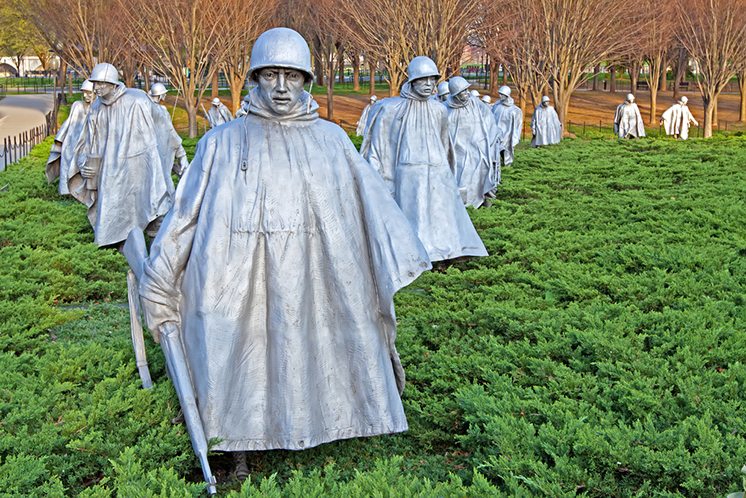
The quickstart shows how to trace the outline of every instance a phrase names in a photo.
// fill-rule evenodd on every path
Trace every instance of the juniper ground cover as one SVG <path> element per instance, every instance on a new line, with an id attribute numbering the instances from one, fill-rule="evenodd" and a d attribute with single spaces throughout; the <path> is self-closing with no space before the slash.
<path id="1" fill-rule="evenodd" d="M 398 345 L 409 381 L 403 398 L 411 429 L 403 435 L 337 442 L 302 452 L 262 452 L 248 458 L 253 477 L 243 487 L 229 481 L 230 458 L 214 456 L 222 493 L 232 496 L 722 496 L 741 487 L 740 469 L 746 462 L 746 364 L 746 138 L 733 136 L 683 142 L 654 139 L 637 141 L 571 140 L 553 148 L 521 150 L 515 165 L 503 171 L 504 183 L 493 206 L 470 212 L 491 256 L 461 261 L 426 274 L 397 295 Z M 149 341 L 148 350 L 155 388 L 140 390 L 129 337 L 124 260 L 116 251 L 96 249 L 82 205 L 61 197 L 42 177 L 49 141 L 0 176 L 0 492 L 20 496 L 198 496 L 203 488 L 183 425 L 171 424 L 179 409 L 157 345 Z"/>

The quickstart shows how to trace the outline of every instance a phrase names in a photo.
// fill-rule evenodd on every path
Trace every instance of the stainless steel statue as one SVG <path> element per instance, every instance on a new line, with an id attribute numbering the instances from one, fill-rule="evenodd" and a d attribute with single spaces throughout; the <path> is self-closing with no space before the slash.
<path id="1" fill-rule="evenodd" d="M 313 78 L 308 44 L 296 31 L 277 27 L 262 34 L 253 45 L 249 76 L 259 84 L 251 93 L 249 115 L 209 131 L 198 143 L 196 155 L 178 186 L 174 207 L 164 221 L 145 264 L 140 289 L 147 322 L 153 334 L 169 334 L 168 343 L 182 347 L 194 404 L 204 437 L 216 440 L 213 450 L 232 451 L 283 449 L 301 450 L 334 440 L 404 431 L 408 427 L 400 397 L 404 384 L 404 374 L 395 345 L 396 333 L 393 294 L 430 267 L 425 250 L 375 170 L 359 155 L 342 128 L 319 118 L 315 102 L 302 86 Z"/>
<path id="2" fill-rule="evenodd" d="M 127 88 L 119 81 L 117 69 L 109 63 L 100 63 L 94 67 L 90 77 L 98 97 L 92 106 L 77 145 L 68 183 L 70 193 L 88 207 L 88 216 L 94 231 L 94 240 L 99 247 L 122 243 L 133 229 L 144 230 L 152 222 L 162 216 L 170 209 L 172 202 L 173 183 L 162 164 L 159 151 L 153 104 L 146 93 L 141 90 Z"/>
<path id="3" fill-rule="evenodd" d="M 663 113 L 661 119 L 661 124 L 664 128 L 667 135 L 683 140 L 687 140 L 689 136 L 689 129 L 692 124 L 699 127 L 698 123 L 687 106 L 688 100 L 687 96 L 682 96 L 679 101 L 672 106 Z"/>
<path id="4" fill-rule="evenodd" d="M 511 89 L 507 86 L 502 86 L 498 90 L 500 100 L 492 106 L 492 112 L 498 127 L 502 149 L 501 153 L 503 165 L 511 165 L 514 159 L 514 149 L 520 141 L 523 124 L 523 114 L 520 108 L 515 105 L 514 101 L 511 97 Z"/>
<path id="5" fill-rule="evenodd" d="M 364 109 L 357 124 L 356 133 L 357 136 L 364 136 L 368 118 L 369 116 L 370 110 L 377 101 L 377 96 L 373 94 L 370 98 L 369 102 Z"/>
<path id="6" fill-rule="evenodd" d="M 172 169 L 177 175 L 181 176 L 188 166 L 189 163 L 184 149 L 182 145 L 182 140 L 174 128 L 170 115 L 166 107 L 160 103 L 167 93 L 166 86 L 158 82 L 152 85 L 150 90 L 149 95 L 154 104 L 153 118 L 156 132 L 158 135 L 157 139 L 159 152 L 166 177 L 171 174 Z"/>
<path id="7" fill-rule="evenodd" d="M 69 174 L 74 156 L 74 151 L 84 127 L 85 121 L 90 110 L 91 104 L 95 97 L 93 89 L 93 84 L 90 80 L 86 80 L 81 84 L 82 100 L 73 102 L 68 118 L 60 127 L 55 137 L 46 166 L 46 174 L 48 182 L 51 183 L 59 177 L 58 191 L 62 195 L 69 195 L 68 182 Z"/>
<path id="8" fill-rule="evenodd" d="M 486 105 L 491 107 L 492 103 L 491 98 L 491 96 L 486 94 L 481 97 L 481 101 Z"/>
<path id="9" fill-rule="evenodd" d="M 634 100 L 636 99 L 632 93 L 626 95 L 626 100 L 616 108 L 614 119 L 614 131 L 620 139 L 627 138 L 641 138 L 646 136 L 643 121 L 638 107 Z"/>
<path id="10" fill-rule="evenodd" d="M 450 137 L 455 148 L 456 170 L 456 180 L 465 204 L 478 208 L 485 202 L 485 198 L 492 195 L 500 180 L 499 149 L 499 140 L 497 126 L 488 107 L 471 95 L 469 88 L 470 84 L 462 77 L 454 76 L 449 81 L 450 96 L 446 103 L 448 114 Z"/>
<path id="11" fill-rule="evenodd" d="M 445 81 L 438 84 L 437 89 L 437 97 L 441 102 L 445 102 L 448 98 L 450 93 L 449 89 L 449 85 L 447 81 Z"/>
<path id="12" fill-rule="evenodd" d="M 557 144 L 561 141 L 562 131 L 562 125 L 554 108 L 549 105 L 550 99 L 548 96 L 543 96 L 541 100 L 541 104 L 537 106 L 533 114 L 531 122 L 532 139 L 531 144 L 534 147 Z"/>
<path id="13" fill-rule="evenodd" d="M 214 128 L 218 126 L 231 121 L 233 117 L 229 109 L 217 97 L 212 100 L 212 104 L 210 108 L 207 112 L 206 116 L 211 128 Z"/>
<path id="14" fill-rule="evenodd" d="M 250 99 L 250 94 L 248 94 L 244 96 L 242 100 L 239 108 L 236 112 L 235 118 L 243 117 L 243 116 L 247 115 L 249 111 Z"/>
<path id="15" fill-rule="evenodd" d="M 400 96 L 383 99 L 373 108 L 360 152 L 382 176 L 390 191 L 416 231 L 428 252 L 431 262 L 464 256 L 485 256 L 487 252 L 471 222 L 459 194 L 454 174 L 456 166 L 454 151 L 449 135 L 447 110 L 445 106 L 432 97 L 439 72 L 434 62 L 426 56 L 414 57 L 408 67 L 408 80 L 402 87 Z"/>

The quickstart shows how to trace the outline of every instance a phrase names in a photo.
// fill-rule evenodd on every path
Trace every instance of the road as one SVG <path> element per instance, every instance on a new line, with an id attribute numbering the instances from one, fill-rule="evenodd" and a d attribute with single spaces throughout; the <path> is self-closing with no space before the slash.
<path id="1" fill-rule="evenodd" d="M 10 95 L 0 100 L 0 153 L 5 152 L 2 150 L 3 140 L 7 137 L 14 137 L 22 133 L 45 123 L 45 115 L 53 109 L 53 94 L 31 94 L 29 95 Z M 4 161 L 0 160 L 0 171 L 2 170 Z"/>

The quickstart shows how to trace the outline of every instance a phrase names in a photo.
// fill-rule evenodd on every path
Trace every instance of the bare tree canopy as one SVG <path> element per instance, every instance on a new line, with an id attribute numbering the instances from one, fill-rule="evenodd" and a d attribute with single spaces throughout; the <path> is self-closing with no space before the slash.
<path id="1" fill-rule="evenodd" d="M 678 0 L 677 7 L 679 24 L 678 38 L 697 65 L 697 83 L 705 105 L 704 137 L 712 137 L 713 116 L 718 97 L 727 84 L 746 63 L 746 0 Z"/>

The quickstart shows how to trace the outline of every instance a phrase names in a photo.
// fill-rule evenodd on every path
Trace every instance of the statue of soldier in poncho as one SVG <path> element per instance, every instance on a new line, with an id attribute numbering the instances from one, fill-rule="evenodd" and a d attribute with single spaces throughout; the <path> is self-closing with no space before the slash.
<path id="1" fill-rule="evenodd" d="M 498 89 L 499 101 L 492 106 L 492 112 L 497 124 L 502 149 L 501 154 L 503 165 L 511 165 L 514 159 L 514 149 L 520 141 L 523 123 L 523 114 L 520 108 L 515 105 L 514 101 L 511 97 L 511 89 L 507 86 L 502 86 Z"/>
<path id="2" fill-rule="evenodd" d="M 148 94 L 154 104 L 154 110 L 153 117 L 156 131 L 158 135 L 157 141 L 162 164 L 165 169 L 164 172 L 166 176 L 170 175 L 172 170 L 180 177 L 189 165 L 185 150 L 183 148 L 181 138 L 176 131 L 171 120 L 170 114 L 165 106 L 160 104 L 167 93 L 166 86 L 159 82 L 157 82 L 152 85 Z"/>
<path id="3" fill-rule="evenodd" d="M 207 112 L 206 116 L 211 128 L 214 128 L 218 126 L 231 121 L 234 118 L 228 108 L 217 97 L 212 100 L 212 104 L 210 108 Z"/>
<path id="4" fill-rule="evenodd" d="M 368 118 L 370 110 L 377 100 L 377 95 L 371 95 L 369 103 L 364 109 L 357 124 L 356 133 L 357 136 L 364 136 Z"/>
<path id="5" fill-rule="evenodd" d="M 426 56 L 417 56 L 408 65 L 408 80 L 402 87 L 400 96 L 383 99 L 372 110 L 361 153 L 382 176 L 389 189 L 426 248 L 432 262 L 466 256 L 484 256 L 488 253 L 472 224 L 459 193 L 455 177 L 456 164 L 453 147 L 449 135 L 447 110 L 445 106 L 432 97 L 439 72 L 434 62 Z"/>
<path id="6" fill-rule="evenodd" d="M 469 91 L 470 84 L 463 77 L 455 76 L 449 80 L 450 96 L 446 103 L 448 117 L 450 137 L 455 148 L 456 170 L 456 179 L 464 204 L 479 208 L 496 188 L 500 180 L 499 149 L 498 130 L 489 108 L 471 95 Z"/>
<path id="7" fill-rule="evenodd" d="M 93 84 L 90 80 L 86 80 L 81 84 L 82 100 L 73 102 L 67 120 L 63 123 L 55 136 L 47 162 L 46 171 L 47 180 L 50 184 L 59 177 L 58 191 L 62 195 L 69 195 L 68 182 L 69 174 L 74 156 L 75 147 L 84 128 L 84 124 L 95 96 L 93 89 Z"/>
<path id="8" fill-rule="evenodd" d="M 239 108 L 236 112 L 235 118 L 239 118 L 244 116 L 248 114 L 249 110 L 250 98 L 250 94 L 245 95 L 242 100 Z"/>
<path id="9" fill-rule="evenodd" d="M 634 95 L 630 93 L 627 96 L 625 101 L 617 107 L 614 119 L 614 131 L 620 139 L 627 138 L 641 138 L 646 136 L 643 121 L 638 107 L 635 101 Z"/>
<path id="10" fill-rule="evenodd" d="M 543 96 L 540 105 L 536 107 L 531 120 L 532 139 L 531 144 L 534 147 L 557 144 L 561 141 L 562 131 L 562 125 L 554 108 L 549 105 L 550 99 L 548 96 Z"/>
<path id="11" fill-rule="evenodd" d="M 687 106 L 688 100 L 687 96 L 682 96 L 679 101 L 669 108 L 662 115 L 661 122 L 667 135 L 682 140 L 687 140 L 689 135 L 689 129 L 692 124 L 698 127 L 698 123 Z"/>
<path id="12" fill-rule="evenodd" d="M 77 144 L 68 182 L 69 193 L 88 207 L 88 216 L 94 231 L 97 246 L 106 246 L 121 243 L 133 229 L 144 230 L 152 222 L 162 216 L 171 208 L 173 183 L 162 164 L 158 146 L 153 104 L 146 93 L 141 90 L 127 88 L 118 79 L 118 71 L 112 64 L 100 63 L 94 67 L 90 77 L 98 98 L 92 105 L 83 131 Z"/>
<path id="13" fill-rule="evenodd" d="M 216 441 L 212 450 L 236 452 L 277 449 L 301 450 L 334 440 L 406 431 L 407 424 L 400 396 L 404 385 L 404 374 L 395 345 L 394 293 L 430 267 L 426 252 L 375 170 L 361 157 L 341 127 L 319 118 L 316 104 L 302 87 L 313 78 L 308 44 L 297 32 L 279 27 L 263 33 L 253 45 L 248 76 L 259 84 L 251 93 L 249 115 L 208 132 L 198 143 L 196 155 L 178 186 L 174 207 L 164 220 L 144 267 L 140 289 L 147 321 L 153 333 L 178 326 L 206 439 Z"/>

